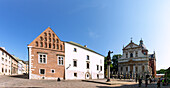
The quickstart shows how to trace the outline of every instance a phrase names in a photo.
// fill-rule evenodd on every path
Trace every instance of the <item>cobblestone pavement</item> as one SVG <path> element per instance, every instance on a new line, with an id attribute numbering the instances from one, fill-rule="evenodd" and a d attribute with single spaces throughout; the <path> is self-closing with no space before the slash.
<path id="1" fill-rule="evenodd" d="M 84 82 L 80 80 L 64 80 L 60 82 L 58 82 L 55 80 L 31 80 L 27 79 L 27 77 L 22 75 L 18 76 L 19 75 L 15 76 L 8 76 L 0 75 L 0 87 L 45 87 L 52 88 L 50 87 L 61 88 L 109 88 L 113 87 L 120 88 L 138 88 L 138 85 L 137 84 L 131 85 L 108 85 L 96 83 Z M 152 85 L 148 85 L 148 88 L 156 88 L 156 85 L 154 84 L 150 84 Z M 170 86 L 168 87 L 160 87 L 163 88 L 170 88 Z M 145 87 L 143 84 L 141 88 L 145 88 Z"/>

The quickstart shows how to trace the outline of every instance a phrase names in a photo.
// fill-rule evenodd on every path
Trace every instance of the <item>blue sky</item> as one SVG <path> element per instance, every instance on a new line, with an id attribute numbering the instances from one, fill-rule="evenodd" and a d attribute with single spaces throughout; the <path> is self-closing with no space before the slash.
<path id="1" fill-rule="evenodd" d="M 89 48 L 94 50 L 106 56 L 108 51 L 111 50 L 116 54 L 122 54 L 123 45 L 126 46 L 130 42 L 130 38 L 133 37 L 133 41 L 138 44 L 141 38 L 143 39 L 145 44 L 151 54 L 155 49 L 157 61 L 157 70 L 163 68 L 165 69 L 169 67 L 170 57 L 169 55 L 170 51 L 170 0 L 0 0 L 0 47 L 5 47 L 8 52 L 24 60 L 28 60 L 27 44 L 31 43 L 36 37 L 48 27 L 51 27 L 61 40 L 66 41 L 73 41 L 85 45 Z"/>

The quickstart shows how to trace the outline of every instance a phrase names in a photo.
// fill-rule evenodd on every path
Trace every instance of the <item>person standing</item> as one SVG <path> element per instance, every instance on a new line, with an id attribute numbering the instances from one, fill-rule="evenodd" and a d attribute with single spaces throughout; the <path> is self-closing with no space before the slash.
<path id="1" fill-rule="evenodd" d="M 141 77 L 140 79 L 139 77 L 139 87 L 141 87 L 142 81 Z"/>
<path id="2" fill-rule="evenodd" d="M 161 83 L 160 79 L 160 77 L 157 83 L 157 88 L 160 88 L 160 81 Z"/>
<path id="3" fill-rule="evenodd" d="M 148 79 L 146 77 L 145 82 L 145 87 L 147 87 L 148 83 Z"/>

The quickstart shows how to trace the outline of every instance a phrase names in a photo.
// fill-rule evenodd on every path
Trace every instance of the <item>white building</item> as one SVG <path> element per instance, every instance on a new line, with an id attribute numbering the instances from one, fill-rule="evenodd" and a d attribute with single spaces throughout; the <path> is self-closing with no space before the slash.
<path id="1" fill-rule="evenodd" d="M 11 75 L 11 61 L 12 57 L 11 59 L 12 56 L 4 49 L 6 48 L 0 47 L 0 75 Z"/>
<path id="2" fill-rule="evenodd" d="M 65 42 L 65 79 L 67 80 L 71 79 L 69 80 L 82 79 L 100 79 L 104 78 L 104 56 L 92 50 L 87 48 L 87 46 L 83 46 L 79 44 L 72 42 Z"/>
<path id="3" fill-rule="evenodd" d="M 139 45 L 134 43 L 131 39 L 131 42 L 125 47 L 123 47 L 123 54 L 121 58 L 119 58 L 118 63 L 119 67 L 118 65 L 118 71 L 119 75 L 123 75 L 126 78 L 135 78 L 136 76 L 140 76 L 141 78 L 141 76 L 145 77 L 145 75 L 149 75 L 153 72 L 151 72 L 152 70 L 151 66 L 148 64 L 150 64 L 149 59 L 150 54 L 148 54 L 148 50 L 143 43 L 143 41 L 141 38 Z"/>

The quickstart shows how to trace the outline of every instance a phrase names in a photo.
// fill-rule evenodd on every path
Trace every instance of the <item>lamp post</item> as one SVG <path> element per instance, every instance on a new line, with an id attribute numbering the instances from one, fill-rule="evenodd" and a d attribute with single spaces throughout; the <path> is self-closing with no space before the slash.
<path id="1" fill-rule="evenodd" d="M 111 59 L 110 54 L 114 52 L 112 51 L 113 52 L 109 51 L 108 53 L 107 60 L 107 67 L 108 71 L 107 74 L 108 72 L 107 77 L 107 82 L 110 82 L 110 69 Z"/>

